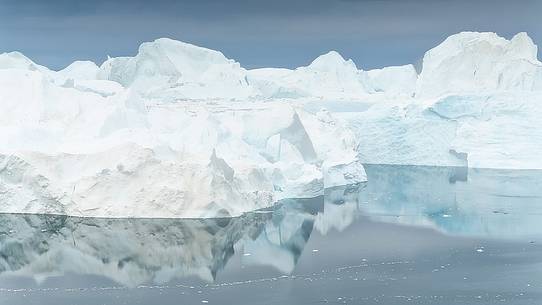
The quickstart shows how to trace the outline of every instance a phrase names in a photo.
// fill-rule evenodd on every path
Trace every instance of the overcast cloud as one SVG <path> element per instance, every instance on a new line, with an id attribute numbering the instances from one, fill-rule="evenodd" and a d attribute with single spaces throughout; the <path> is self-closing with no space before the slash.
<path id="1" fill-rule="evenodd" d="M 363 69 L 416 62 L 426 50 L 434 46 L 451 34 L 466 30 L 481 31 L 493 31 L 508 38 L 518 32 L 527 31 L 536 43 L 542 43 L 542 27 L 540 23 L 542 0 L 482 0 L 478 1 L 458 0 L 299 0 L 268 0 L 212 0 L 180 1 L 164 0 L 150 1 L 136 0 L 107 1 L 47 0 L 0 0 L 0 52 L 19 50 L 38 63 L 58 70 L 75 60 L 92 60 L 100 64 L 108 56 L 134 55 L 140 43 L 162 37 L 168 37 L 219 50 L 248 68 L 272 66 L 290 68 L 308 64 L 315 57 L 330 50 L 338 50 L 345 58 L 351 58 Z"/>

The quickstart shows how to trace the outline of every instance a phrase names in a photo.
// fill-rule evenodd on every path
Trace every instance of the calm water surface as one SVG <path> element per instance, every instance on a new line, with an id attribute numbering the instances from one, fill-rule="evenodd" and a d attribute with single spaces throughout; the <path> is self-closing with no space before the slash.
<path id="1" fill-rule="evenodd" d="M 353 187 L 326 190 L 325 196 L 304 200 L 286 200 L 275 208 L 231 219 L 196 220 L 116 219 L 88 219 L 69 217 L 34 215 L 0 215 L 0 305 L 35 304 L 59 305 L 92 304 L 368 304 L 542 304 L 542 171 L 471 170 L 473 169 L 367 165 L 369 183 Z"/>

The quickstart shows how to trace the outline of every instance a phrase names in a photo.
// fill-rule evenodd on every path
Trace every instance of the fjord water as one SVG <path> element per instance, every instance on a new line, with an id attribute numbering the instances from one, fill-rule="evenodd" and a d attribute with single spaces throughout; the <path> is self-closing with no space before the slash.
<path id="1" fill-rule="evenodd" d="M 368 183 L 325 191 L 325 195 L 314 199 L 285 200 L 272 209 L 250 213 L 237 218 L 213 219 L 104 219 L 41 215 L 0 215 L 0 304 L 297 304 L 537 304 L 542 302 L 542 171 L 492 170 L 436 167 L 366 165 Z"/>

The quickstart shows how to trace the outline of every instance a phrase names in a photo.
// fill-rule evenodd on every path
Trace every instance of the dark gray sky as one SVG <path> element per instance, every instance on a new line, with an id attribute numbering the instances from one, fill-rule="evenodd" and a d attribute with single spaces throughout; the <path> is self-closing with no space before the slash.
<path id="1" fill-rule="evenodd" d="M 99 64 L 108 56 L 134 55 L 140 43 L 162 37 L 168 37 L 222 51 L 226 56 L 237 60 L 247 68 L 271 66 L 278 67 L 295 67 L 307 64 L 317 56 L 330 50 L 337 50 L 345 57 L 353 59 L 359 67 L 366 69 L 415 62 L 429 49 L 451 34 L 465 30 L 492 31 L 508 38 L 519 31 L 527 31 L 537 44 L 542 44 L 542 0 L 304 0 L 198 0 L 184 1 L 162 0 L 84 0 L 0 0 L 0 52 L 19 50 L 38 63 L 58 70 L 75 60 L 91 59 Z"/>

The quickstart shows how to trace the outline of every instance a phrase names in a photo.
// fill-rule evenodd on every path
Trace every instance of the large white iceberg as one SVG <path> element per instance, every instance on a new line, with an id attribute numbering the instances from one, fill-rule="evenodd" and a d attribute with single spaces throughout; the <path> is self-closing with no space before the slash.
<path id="1" fill-rule="evenodd" d="M 365 181 L 365 173 L 355 151 L 357 143 L 353 135 L 341 122 L 328 113 L 313 115 L 290 103 L 249 101 L 232 103 L 231 98 L 245 98 L 253 88 L 248 85 L 244 69 L 218 52 L 166 39 L 161 39 L 154 42 L 143 44 L 135 57 L 110 59 L 99 68 L 89 62 L 76 62 L 58 73 L 37 65 L 18 53 L 4 54 L 0 63 L 0 100 L 4 109 L 0 114 L 0 212 L 48 213 L 102 217 L 206 217 L 239 215 L 244 212 L 270 206 L 282 198 L 302 198 L 320 196 L 326 187 Z"/>
<path id="2" fill-rule="evenodd" d="M 365 112 L 343 114 L 360 141 L 359 153 L 363 163 L 451 166 L 466 166 L 478 168 L 542 169 L 542 159 L 536 156 L 542 149 L 542 135 L 539 131 L 542 127 L 541 103 L 542 99 L 542 64 L 537 58 L 537 47 L 525 33 L 516 34 L 510 41 L 491 33 L 479 33 L 467 32 L 451 36 L 440 45 L 428 51 L 423 58 L 422 69 L 415 82 L 415 91 L 407 85 L 401 95 L 376 95 L 366 99 L 372 106 Z"/>
<path id="3" fill-rule="evenodd" d="M 248 70 L 219 52 L 165 38 L 142 44 L 134 57 L 109 58 L 100 67 L 91 62 L 78 61 L 58 72 L 39 65 L 17 52 L 0 54 L 0 212 L 53 213 L 83 216 L 124 217 L 203 217 L 239 215 L 247 211 L 267 207 L 284 198 L 305 198 L 321 195 L 324 188 L 366 181 L 362 163 L 484 167 L 499 168 L 542 168 L 542 162 L 538 155 L 542 148 L 541 126 L 542 64 L 537 58 L 537 46 L 522 32 L 509 41 L 492 33 L 465 32 L 452 36 L 425 54 L 419 75 L 412 64 L 365 71 L 333 51 L 316 58 L 310 65 L 291 70 L 271 68 Z M 362 112 L 325 110 L 309 111 L 311 104 L 326 103 L 333 105 L 353 101 L 368 106 Z"/>

